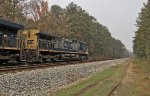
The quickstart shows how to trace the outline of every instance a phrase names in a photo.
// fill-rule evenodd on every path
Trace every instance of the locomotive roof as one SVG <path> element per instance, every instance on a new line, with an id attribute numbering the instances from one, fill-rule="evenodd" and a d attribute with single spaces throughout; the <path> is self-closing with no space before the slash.
<path id="1" fill-rule="evenodd" d="M 37 34 L 37 35 L 44 36 L 52 38 L 60 38 L 56 36 L 54 36 L 46 32 L 40 32 L 38 33 Z"/>
<path id="2" fill-rule="evenodd" d="M 14 29 L 24 29 L 24 26 L 19 24 L 13 23 L 12 22 L 1 19 L 0 20 L 0 25 L 5 26 L 7 26 Z"/>

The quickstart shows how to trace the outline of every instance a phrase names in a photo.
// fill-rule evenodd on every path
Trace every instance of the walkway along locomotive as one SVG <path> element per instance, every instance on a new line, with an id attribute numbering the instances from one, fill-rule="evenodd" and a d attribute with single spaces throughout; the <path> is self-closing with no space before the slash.
<path id="1" fill-rule="evenodd" d="M 26 62 L 47 62 L 55 60 L 86 60 L 87 58 L 88 52 L 86 43 L 82 41 L 72 40 L 59 37 L 51 35 L 47 32 L 43 32 L 37 29 L 25 29 L 24 31 L 24 26 L 7 21 L 0 19 L 0 62 L 3 63 L 7 63 Z"/>

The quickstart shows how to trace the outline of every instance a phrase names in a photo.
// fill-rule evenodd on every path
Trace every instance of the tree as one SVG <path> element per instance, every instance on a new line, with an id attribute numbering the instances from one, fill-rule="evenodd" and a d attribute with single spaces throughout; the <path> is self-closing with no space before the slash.
<path id="1" fill-rule="evenodd" d="M 87 12 L 81 8 L 81 7 L 77 5 L 72 2 L 66 8 L 66 13 L 70 20 L 69 19 L 70 27 L 71 37 L 79 40 L 83 40 L 83 41 L 87 42 L 87 43 L 89 50 L 91 56 L 93 56 L 105 59 L 115 58 L 119 58 L 122 57 L 123 54 L 125 50 L 124 50 L 125 48 L 123 44 L 120 41 L 113 38 L 112 37 L 107 27 L 104 26 L 97 22 L 97 21 L 94 17 L 89 15 L 88 12 Z"/>
<path id="2" fill-rule="evenodd" d="M 141 10 L 141 14 L 140 12 L 138 19 L 137 20 L 137 24 L 138 30 L 137 30 L 134 42 L 134 52 L 136 55 L 136 56 L 141 58 L 143 57 L 148 59 L 149 61 L 150 59 L 150 0 L 148 0 L 147 4 L 144 4 L 144 6 Z"/>
<path id="3" fill-rule="evenodd" d="M 24 5 L 27 0 L 2 0 L 0 3 L 0 17 L 4 19 L 6 19 L 13 22 L 21 22 L 21 23 L 25 21 L 25 17 L 23 13 L 24 7 Z"/>

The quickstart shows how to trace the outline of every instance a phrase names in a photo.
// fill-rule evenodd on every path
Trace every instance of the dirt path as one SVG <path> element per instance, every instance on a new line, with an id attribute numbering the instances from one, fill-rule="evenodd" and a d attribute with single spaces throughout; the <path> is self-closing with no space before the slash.
<path id="1" fill-rule="evenodd" d="M 150 80 L 145 79 L 145 74 L 138 65 L 134 64 L 131 61 L 125 77 L 123 79 L 120 86 L 116 88 L 110 96 L 150 96 Z"/>
<path id="2" fill-rule="evenodd" d="M 120 85 L 115 88 L 115 90 L 113 90 L 113 92 L 111 92 L 111 94 L 109 94 L 109 96 L 128 96 L 128 95 L 125 95 L 126 94 L 126 91 L 124 89 L 128 86 L 128 84 L 130 84 L 131 82 L 135 82 L 133 81 L 132 76 L 133 75 L 133 72 L 132 72 L 133 70 L 132 69 L 133 69 L 133 64 L 130 62 L 128 69 L 127 70 L 125 77 L 123 78 L 122 82 L 120 83 Z M 124 95 L 120 95 L 120 91 L 123 91 L 123 93 L 122 94 L 124 94 Z M 124 91 L 123 90 L 124 90 Z"/>

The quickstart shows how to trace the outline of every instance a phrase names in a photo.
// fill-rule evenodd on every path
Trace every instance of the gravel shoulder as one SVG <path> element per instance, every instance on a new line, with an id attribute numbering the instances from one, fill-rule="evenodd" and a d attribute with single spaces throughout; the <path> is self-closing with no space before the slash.
<path id="1" fill-rule="evenodd" d="M 24 71 L 16 73 L 14 73 L 0 74 L 0 96 L 2 95 L 3 96 L 48 96 L 54 94 L 50 92 L 52 92 L 58 90 L 64 86 L 65 86 L 80 79 L 90 76 L 98 72 L 100 72 L 111 67 L 111 66 L 115 66 L 127 60 L 128 59 L 120 59 L 116 60 L 112 60 L 96 62 L 92 62 L 83 64 L 72 65 L 57 67 L 43 69 L 39 69 L 30 71 Z"/>

